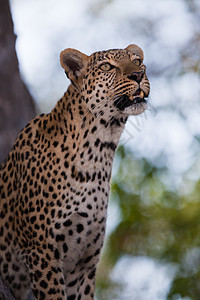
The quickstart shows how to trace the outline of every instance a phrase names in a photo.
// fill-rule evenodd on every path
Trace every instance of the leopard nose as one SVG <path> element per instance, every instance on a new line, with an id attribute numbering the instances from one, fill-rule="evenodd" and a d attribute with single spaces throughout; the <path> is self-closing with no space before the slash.
<path id="1" fill-rule="evenodd" d="M 140 71 L 142 72 L 133 72 L 130 76 L 129 74 L 128 79 L 136 81 L 138 83 L 140 83 L 143 77 L 144 73 L 145 72 Z"/>

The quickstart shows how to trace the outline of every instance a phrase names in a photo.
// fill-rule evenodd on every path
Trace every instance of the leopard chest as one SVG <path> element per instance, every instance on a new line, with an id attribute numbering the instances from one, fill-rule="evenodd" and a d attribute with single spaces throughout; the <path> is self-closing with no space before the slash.
<path id="1" fill-rule="evenodd" d="M 62 252 L 62 256 L 64 263 L 65 272 L 73 271 L 74 269 L 84 265 L 84 268 L 88 268 L 98 262 L 100 251 L 102 247 L 105 233 L 107 210 L 107 206 L 109 190 L 109 183 L 104 184 L 102 190 L 97 183 L 89 184 L 83 184 L 82 187 L 83 192 L 77 195 L 75 191 L 70 194 L 71 200 L 73 197 L 73 209 L 68 213 L 67 217 L 63 220 L 62 225 L 55 237 L 60 245 L 59 246 Z M 70 204 L 67 204 L 62 210 L 67 212 Z M 57 236 L 60 236 L 61 234 L 63 241 L 58 241 Z"/>

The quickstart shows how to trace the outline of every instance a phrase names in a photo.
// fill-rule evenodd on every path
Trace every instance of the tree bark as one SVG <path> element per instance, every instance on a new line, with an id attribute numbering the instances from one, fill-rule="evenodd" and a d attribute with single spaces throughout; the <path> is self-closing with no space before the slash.
<path id="1" fill-rule="evenodd" d="M 16 36 L 13 30 L 13 23 L 9 4 L 9 0 L 0 0 L 0 163 L 6 158 L 18 133 L 24 126 L 35 114 L 34 102 L 26 87 L 21 79 L 19 72 L 17 54 L 16 56 L 15 46 Z"/>

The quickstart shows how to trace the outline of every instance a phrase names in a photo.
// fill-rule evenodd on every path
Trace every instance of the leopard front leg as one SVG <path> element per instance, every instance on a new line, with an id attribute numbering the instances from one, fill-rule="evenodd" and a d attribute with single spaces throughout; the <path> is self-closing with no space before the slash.
<path id="1" fill-rule="evenodd" d="M 76 299 L 80 300 L 85 300 L 94 299 L 95 289 L 95 282 L 96 266 L 94 266 L 91 270 L 86 273 L 81 282 L 80 289 L 80 295 L 82 295 L 82 297 Z"/>
<path id="2" fill-rule="evenodd" d="M 67 281 L 66 279 L 66 287 L 68 296 L 67 300 L 92 300 L 94 299 L 95 287 L 95 283 L 96 265 L 89 269 L 91 270 L 86 271 L 82 269 L 71 272 L 70 277 L 69 276 Z"/>
<path id="3" fill-rule="evenodd" d="M 31 286 L 32 291 L 35 299 L 40 300 L 64 300 L 68 299 L 66 294 L 65 287 L 65 282 L 64 278 L 62 265 L 62 261 L 56 258 L 55 259 L 56 252 L 53 257 L 53 252 L 49 252 L 38 248 L 31 251 L 31 252 L 27 257 L 27 262 L 29 270 Z M 59 251 L 56 248 L 55 251 Z"/>

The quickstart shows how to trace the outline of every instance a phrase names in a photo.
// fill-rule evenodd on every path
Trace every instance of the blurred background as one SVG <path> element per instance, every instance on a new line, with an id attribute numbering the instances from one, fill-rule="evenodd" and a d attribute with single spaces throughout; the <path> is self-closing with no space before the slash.
<path id="1" fill-rule="evenodd" d="M 11 56 L 9 51 L 1 50 L 6 39 L 2 37 L 4 30 L 0 29 L 0 77 L 0 85 L 8 83 L 7 77 L 11 75 L 8 89 L 4 93 L 13 101 L 9 102 L 0 94 L 0 151 L 3 159 L 18 131 L 35 113 L 49 112 L 65 91 L 69 83 L 59 64 L 59 52 L 65 48 L 75 48 L 89 55 L 95 51 L 113 48 L 123 48 L 132 43 L 139 45 L 144 51 L 148 75 L 151 85 L 151 93 L 148 110 L 142 115 L 137 117 L 130 117 L 123 134 L 114 161 L 108 217 L 106 240 L 98 270 L 96 293 L 96 300 L 200 300 L 200 205 L 199 201 L 200 187 L 200 153 L 199 148 L 200 144 L 200 0 L 194 0 L 30 0 L 11 0 L 10 5 L 16 38 L 16 53 L 15 62 L 19 62 L 20 75 L 27 89 L 25 95 L 27 100 L 15 107 L 15 92 L 11 95 L 13 72 L 7 76 L 2 71 L 9 65 L 6 59 Z M 3 153 L 6 137 L 10 138 L 7 149 Z M 31 113 L 23 112 L 25 105 L 29 105 Z M 5 19 L 1 8 L 0 19 Z M 19 111 L 17 119 L 12 115 Z M 6 0 L 0 0 L 1 5 Z"/>

